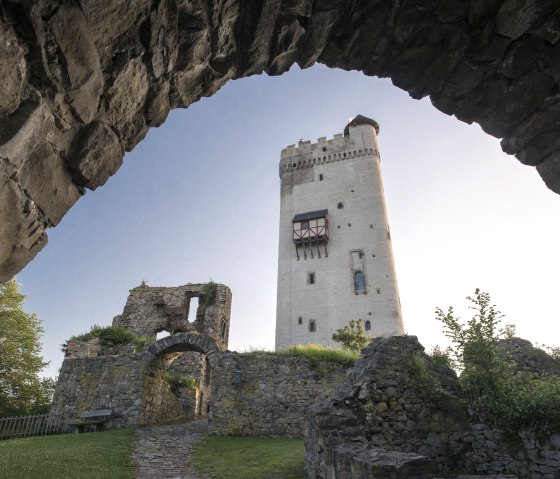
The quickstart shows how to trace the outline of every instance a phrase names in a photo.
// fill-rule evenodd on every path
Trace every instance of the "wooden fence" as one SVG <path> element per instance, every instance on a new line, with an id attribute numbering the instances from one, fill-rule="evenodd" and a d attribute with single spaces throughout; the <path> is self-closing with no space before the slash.
<path id="1" fill-rule="evenodd" d="M 59 432 L 61 420 L 61 413 L 56 414 L 50 413 L 51 414 L 33 415 L 12 417 L 0 418 L 0 440 L 4 439 L 29 436 L 55 434 Z"/>

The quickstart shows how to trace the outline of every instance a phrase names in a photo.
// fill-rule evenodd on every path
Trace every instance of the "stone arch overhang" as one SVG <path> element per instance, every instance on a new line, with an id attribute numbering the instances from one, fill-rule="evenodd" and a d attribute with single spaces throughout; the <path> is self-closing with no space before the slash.
<path id="1" fill-rule="evenodd" d="M 186 332 L 168 336 L 157 341 L 146 349 L 149 354 L 147 365 L 156 359 L 168 354 L 192 351 L 205 354 L 212 369 L 216 366 L 220 349 L 214 340 L 203 334 L 192 332 Z"/>
<path id="2" fill-rule="evenodd" d="M 556 0 L 505 0 L 500 2 L 465 0 L 396 1 L 296 0 L 242 2 L 219 0 L 138 0 L 131 9 L 129 0 L 35 1 L 5 0 L 0 9 L 0 147 L 0 282 L 11 278 L 47 244 L 46 228 L 55 226 L 86 190 L 102 186 L 121 166 L 124 152 L 132 150 L 145 136 L 149 128 L 161 125 L 172 108 L 186 107 L 202 97 L 210 96 L 228 81 L 261 73 L 280 75 L 296 63 L 304 69 L 320 62 L 330 67 L 360 71 L 369 76 L 389 77 L 414 98 L 430 97 L 434 107 L 467 123 L 477 122 L 486 133 L 502 139 L 502 149 L 528 165 L 535 166 L 548 187 L 560 194 L 560 9 Z"/>

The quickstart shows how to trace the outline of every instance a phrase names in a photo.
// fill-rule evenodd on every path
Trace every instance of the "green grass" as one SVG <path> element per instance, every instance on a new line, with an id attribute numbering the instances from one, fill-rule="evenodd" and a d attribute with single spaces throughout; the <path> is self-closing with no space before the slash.
<path id="1" fill-rule="evenodd" d="M 304 466 L 304 451 L 303 440 L 295 439 L 285 439 L 207 436 L 194 445 L 193 461 L 196 468 L 201 472 L 209 474 L 216 479 L 308 479 Z"/>
<path id="2" fill-rule="evenodd" d="M 133 430 L 115 430 L 104 432 L 33 437 L 0 441 L 0 478 L 5 479 L 129 479 L 134 478 L 134 472 L 130 457 L 133 440 Z"/>
<path id="3" fill-rule="evenodd" d="M 359 354 L 350 352 L 345 350 L 333 349 L 314 344 L 307 345 L 297 345 L 289 347 L 287 350 L 279 352 L 281 354 L 291 356 L 299 356 L 308 359 L 314 367 L 320 363 L 332 363 L 339 364 L 346 367 L 352 367 L 355 363 L 359 356 Z"/>

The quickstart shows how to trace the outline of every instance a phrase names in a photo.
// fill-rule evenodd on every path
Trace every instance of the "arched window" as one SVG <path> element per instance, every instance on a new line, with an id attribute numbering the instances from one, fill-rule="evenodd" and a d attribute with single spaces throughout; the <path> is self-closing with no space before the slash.
<path id="1" fill-rule="evenodd" d="M 360 271 L 356 271 L 354 274 L 354 286 L 355 292 L 356 294 L 361 293 L 365 293 L 366 291 L 366 287 L 364 274 Z"/>

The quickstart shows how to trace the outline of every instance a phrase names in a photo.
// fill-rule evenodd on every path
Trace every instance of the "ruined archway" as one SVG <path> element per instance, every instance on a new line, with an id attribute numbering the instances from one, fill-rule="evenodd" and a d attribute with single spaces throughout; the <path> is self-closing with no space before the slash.
<path id="1" fill-rule="evenodd" d="M 152 424 L 179 419 L 206 416 L 210 397 L 211 378 L 212 370 L 216 367 L 217 355 L 219 351 L 218 345 L 211 339 L 204 335 L 192 332 L 172 335 L 158 341 L 147 349 L 151 356 L 144 371 L 139 424 Z M 190 384 L 180 384 L 181 379 L 192 383 Z"/>
<path id="2" fill-rule="evenodd" d="M 304 69 L 318 62 L 334 68 L 362 70 L 366 75 L 388 77 L 416 99 L 429 95 L 435 107 L 466 122 L 478 122 L 486 133 L 502 138 L 502 148 L 526 164 L 535 166 L 550 189 L 560 192 L 559 81 L 560 10 L 554 0 L 488 2 L 435 0 L 431 2 L 393 1 L 331 2 L 303 0 L 265 1 L 242 6 L 238 3 L 164 0 L 141 0 L 131 10 L 128 1 L 86 0 L 76 3 L 8 0 L 0 8 L 0 72 L 4 80 L 0 102 L 0 264 L 0 281 L 8 278 L 21 269 L 46 243 L 46 228 L 55 226 L 86 189 L 99 188 L 120 167 L 124 151 L 130 151 L 145 135 L 150 127 L 161 125 L 171 108 L 185 107 L 219 89 L 229 80 L 266 72 L 272 76 L 287 71 L 295 62 Z"/>

